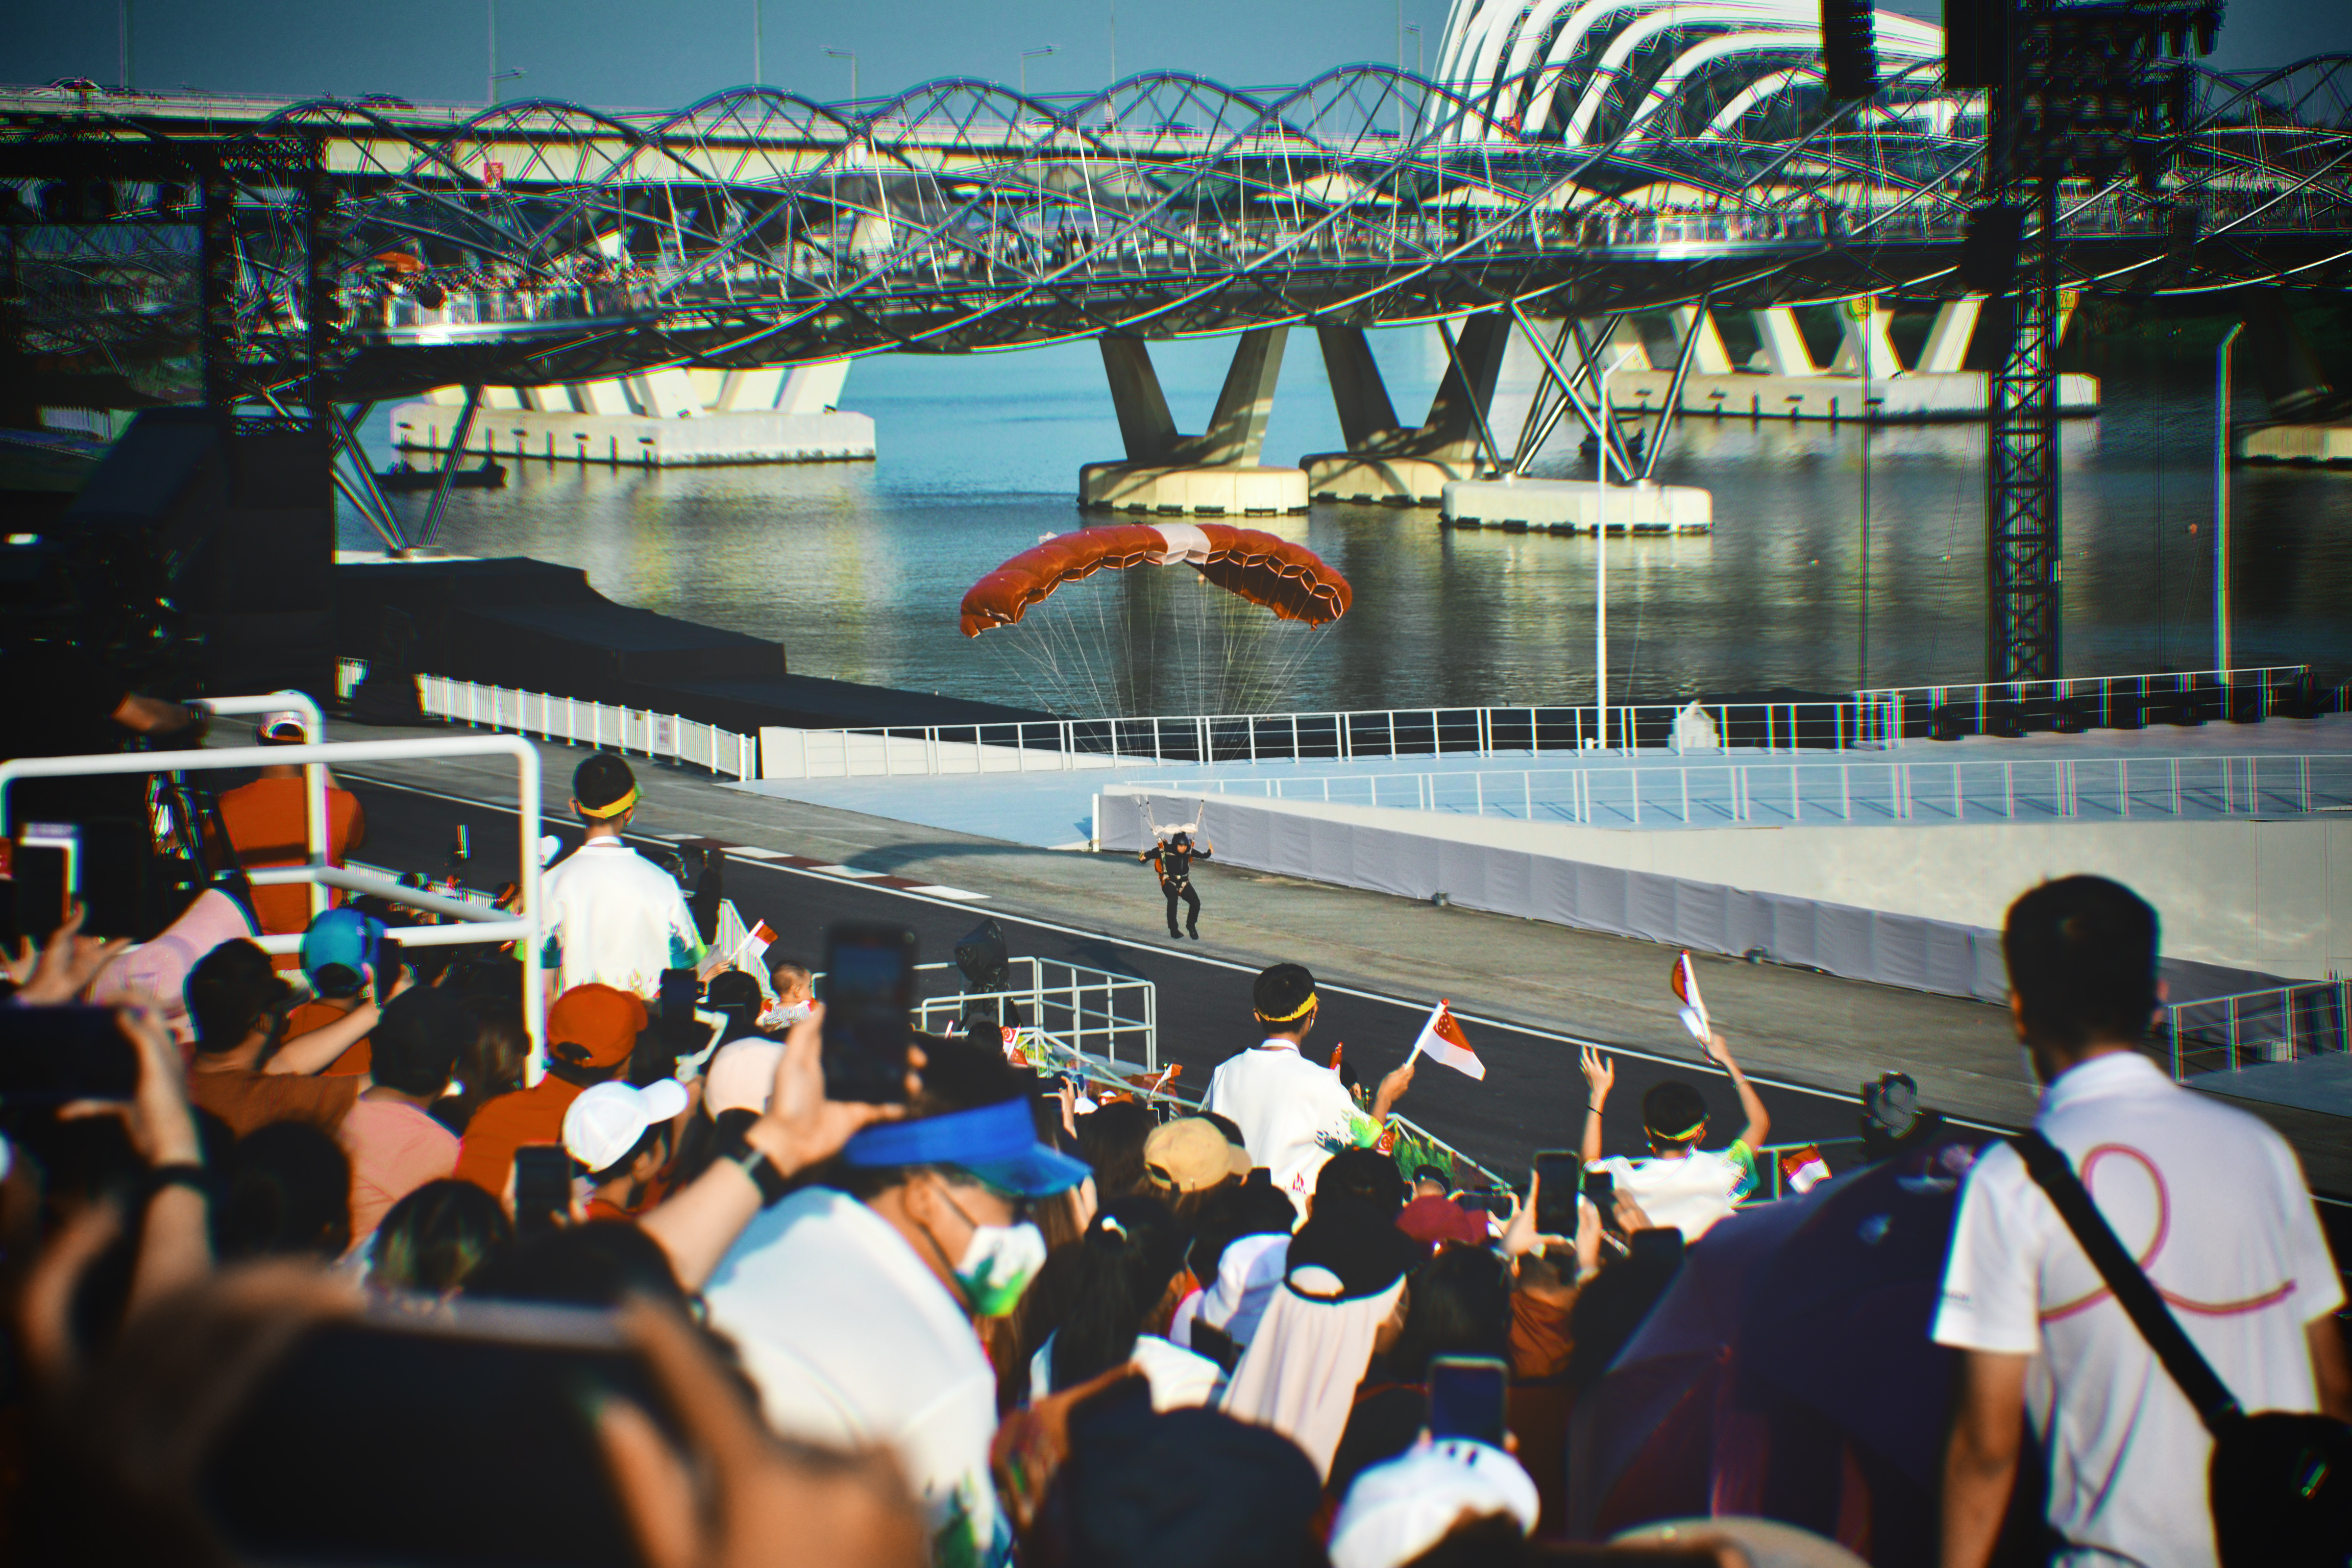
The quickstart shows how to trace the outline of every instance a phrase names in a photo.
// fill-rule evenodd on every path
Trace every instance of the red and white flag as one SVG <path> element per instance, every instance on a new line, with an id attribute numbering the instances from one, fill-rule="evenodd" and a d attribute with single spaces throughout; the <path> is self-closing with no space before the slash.
<path id="1" fill-rule="evenodd" d="M 707 956 L 698 972 L 698 978 L 706 984 L 723 969 L 758 963 L 776 939 L 776 934 L 763 919 L 751 930 L 731 954 L 721 956 L 716 953 Z"/>
<path id="2" fill-rule="evenodd" d="M 1820 1150 L 1815 1145 L 1785 1152 L 1780 1157 L 1783 1183 L 1794 1193 L 1801 1194 L 1830 1176 L 1831 1173 Z"/>
<path id="3" fill-rule="evenodd" d="M 1469 1044 L 1460 1024 L 1450 1012 L 1449 1003 L 1441 999 L 1426 1021 L 1407 1060 L 1423 1054 L 1475 1079 L 1483 1079 L 1486 1068 Z"/>
<path id="4" fill-rule="evenodd" d="M 1711 1025 L 1699 988 L 1690 954 L 1685 951 L 1680 952 L 1670 973 L 1670 985 L 1675 995 L 1685 1005 L 1678 1011 L 1681 1020 L 1708 1058 L 1712 1061 Z"/>

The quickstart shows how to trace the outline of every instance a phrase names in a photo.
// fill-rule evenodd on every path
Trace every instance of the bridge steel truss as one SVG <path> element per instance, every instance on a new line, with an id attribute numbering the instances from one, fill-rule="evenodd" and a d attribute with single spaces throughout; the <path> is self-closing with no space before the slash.
<path id="1" fill-rule="evenodd" d="M 251 121 L 0 95 L 0 233 L 15 347 L 37 364 L 158 375 L 157 363 L 209 353 L 209 386 L 281 416 L 451 384 L 573 383 L 670 365 L 735 369 L 897 351 L 965 353 L 1115 333 L 1171 339 L 1295 323 L 1393 326 L 1500 309 L 1588 319 L 1706 299 L 1727 307 L 1960 293 L 1954 262 L 1981 179 L 1985 100 L 1944 92 L 1930 65 L 1889 77 L 1866 103 L 1822 106 L 1802 132 L 1780 142 L 1634 133 L 1601 147 L 1523 141 L 1449 88 L 1381 66 L 1354 66 L 1267 99 L 1169 72 L 1132 78 L 1080 104 L 1042 102 L 975 79 L 933 81 L 882 102 L 832 107 L 767 89 L 731 89 L 667 116 L 622 117 L 554 101 L 509 103 L 460 117 L 315 100 Z M 2250 80 L 2201 72 L 2186 151 L 2154 196 L 2122 177 L 2053 187 L 2063 288 L 2127 295 L 2340 284 L 2352 271 L 2352 58 L 2325 57 Z M 133 172 L 85 192 L 98 152 Z"/>

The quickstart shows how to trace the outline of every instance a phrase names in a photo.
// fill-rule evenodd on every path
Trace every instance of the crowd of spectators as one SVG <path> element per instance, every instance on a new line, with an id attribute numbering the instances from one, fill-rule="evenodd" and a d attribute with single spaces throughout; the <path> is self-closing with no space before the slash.
<path id="1" fill-rule="evenodd" d="M 177 994 L 115 994 L 102 1014 L 135 1064 L 120 1095 L 0 1104 L 9 1163 L 0 1201 L 16 1332 L 6 1523 L 28 1562 L 645 1562 L 653 1563 L 1442 1565 L 1599 1561 L 1663 1563 L 2213 1563 L 2202 1428 L 2005 1144 L 1946 1126 L 1883 1083 L 1866 1098 L 1866 1159 L 1801 1195 L 1761 1203 L 1770 1117 L 1719 1032 L 1706 1048 L 1723 1079 L 1657 1083 L 1641 1102 L 1642 1158 L 1601 1157 L 1614 1064 L 1589 1049 L 1578 1193 L 1497 1184 L 1468 1164 L 1400 1162 L 1389 1142 L 1411 1061 L 1360 1102 L 1310 1045 L 1320 1003 L 1306 965 L 1267 967 L 1198 1109 L 1142 1085 L 1043 1070 L 995 1032 L 911 1037 L 903 1104 L 829 1100 L 810 965 L 774 949 L 719 965 L 703 903 L 624 838 L 638 794 L 626 763 L 598 755 L 573 780 L 586 843 L 550 868 L 545 1052 L 532 1061 L 515 958 L 399 946 L 364 903 L 315 914 L 289 968 L 249 941 L 295 912 L 274 905 L 180 964 Z M 2245 1407 L 2352 1414 L 2336 1277 L 2292 1152 L 2261 1121 L 2178 1088 L 2135 1049 L 2156 1000 L 2154 911 L 2116 884 L 2075 877 L 2027 892 L 2007 931 L 2017 1030 L 2047 1091 L 2040 1127 L 2066 1153 Z M 31 1037 L 16 1022 L 101 995 L 127 945 L 82 933 L 80 915 L 11 958 L 0 1052 Z M 1725 1149 L 1707 1149 L 1715 1082 L 1727 1083 L 1743 1125 Z M 1500 1395 L 1489 1424 L 1442 1392 L 1491 1371 Z"/>

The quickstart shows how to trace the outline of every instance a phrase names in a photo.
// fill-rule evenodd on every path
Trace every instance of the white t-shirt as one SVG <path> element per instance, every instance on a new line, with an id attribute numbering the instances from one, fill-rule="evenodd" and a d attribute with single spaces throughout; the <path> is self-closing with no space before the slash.
<path id="1" fill-rule="evenodd" d="M 649 1001 L 657 998 L 661 971 L 698 964 L 706 951 L 677 879 L 614 837 L 589 840 L 543 874 L 541 890 L 548 944 L 561 991 L 593 981 L 631 992 Z"/>
<path id="2" fill-rule="evenodd" d="M 1688 1155 L 1671 1158 L 1614 1156 L 1595 1163 L 1590 1169 L 1612 1174 L 1614 1188 L 1628 1194 L 1655 1226 L 1680 1228 L 1686 1243 L 1694 1243 L 1728 1213 L 1756 1184 L 1755 1159 L 1742 1140 L 1721 1151 L 1693 1150 Z"/>
<path id="3" fill-rule="evenodd" d="M 987 1461 L 996 1422 L 996 1379 L 962 1307 L 896 1229 L 861 1203 L 830 1188 L 804 1188 L 754 1218 L 713 1276 L 705 1292 L 712 1324 L 736 1342 L 771 1426 L 782 1436 L 840 1447 L 890 1445 L 928 1512 L 937 1563 L 999 1563 L 1005 1560 L 1012 1538 L 998 1509 Z"/>
<path id="4" fill-rule="evenodd" d="M 1224 1380 L 1224 1371 L 1217 1363 L 1159 1336 L 1139 1334 L 1130 1353 L 1130 1363 L 1147 1378 L 1155 1412 L 1210 1405 Z M 1056 1334 L 1050 1334 L 1030 1362 L 1030 1399 L 1033 1404 L 1052 1392 L 1051 1355 Z"/>
<path id="5" fill-rule="evenodd" d="M 1202 1109 L 1230 1119 L 1240 1128 L 1245 1147 L 1255 1163 L 1269 1168 L 1273 1184 L 1302 1207 L 1332 1149 L 1353 1143 L 1353 1123 L 1360 1112 L 1335 1070 L 1306 1059 L 1289 1039 L 1270 1039 L 1223 1062 L 1214 1071 Z"/>
<path id="6" fill-rule="evenodd" d="M 1933 1338 L 1954 1348 L 2033 1355 L 2027 1405 L 2052 1460 L 2048 1521 L 2076 1550 L 2056 1560 L 2078 1564 L 2204 1565 L 2217 1561 L 2206 1486 L 2211 1442 L 2200 1419 L 2110 1294 L 2013 1147 L 1998 1143 L 1973 1165 L 1962 1194 Z M 2069 1070 L 2045 1090 L 2035 1124 L 2069 1159 L 2125 1247 L 2142 1263 L 2193 1342 L 2245 1410 L 2312 1411 L 2317 1404 L 2305 1324 L 2334 1310 L 2344 1297 L 2294 1152 L 2262 1121 L 2175 1084 L 2147 1058 L 2130 1051 L 2095 1058 Z"/>

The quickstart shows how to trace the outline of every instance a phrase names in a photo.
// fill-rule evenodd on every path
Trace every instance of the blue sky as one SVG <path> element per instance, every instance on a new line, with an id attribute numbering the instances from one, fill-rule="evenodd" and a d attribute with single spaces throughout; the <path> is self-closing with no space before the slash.
<path id="1" fill-rule="evenodd" d="M 1237 86 L 1302 80 L 1339 63 L 1394 57 L 1398 11 L 1393 0 L 1024 0 L 983 7 L 924 0 L 897 6 L 763 0 L 763 74 L 771 82 L 828 100 L 848 95 L 848 65 L 825 56 L 827 46 L 858 52 L 862 91 L 869 97 L 943 75 L 1015 80 L 1022 49 L 1054 44 L 1056 55 L 1030 61 L 1033 91 L 1091 90 L 1108 79 L 1113 5 L 1121 73 L 1160 68 L 1194 71 Z M 415 100 L 480 100 L 485 94 L 487 0 L 413 0 L 396 7 L 289 0 L 131 0 L 134 85 L 157 89 L 183 85 L 297 96 L 388 91 Z M 527 71 L 507 96 L 545 96 L 614 107 L 673 107 L 751 79 L 751 0 L 498 0 L 501 66 Z M 38 82 L 69 75 L 117 79 L 116 0 L 19 1 L 0 37 L 0 81 Z M 2215 64 L 2233 69 L 2290 62 L 2320 51 L 2352 51 L 2352 5 L 2338 0 L 2232 0 Z M 1403 0 L 1403 19 L 1424 27 L 1432 63 L 1444 20 L 1444 0 Z M 1934 18 L 1934 4 L 1895 7 Z"/>

